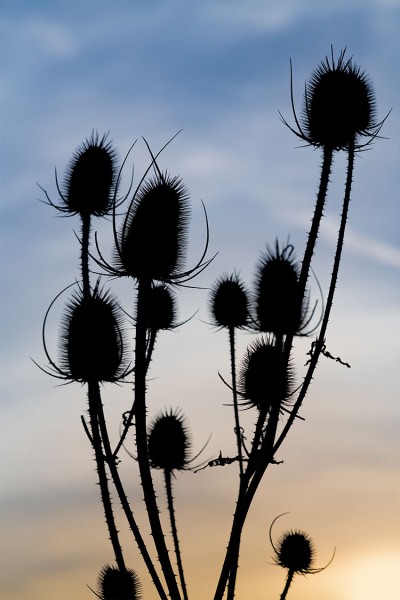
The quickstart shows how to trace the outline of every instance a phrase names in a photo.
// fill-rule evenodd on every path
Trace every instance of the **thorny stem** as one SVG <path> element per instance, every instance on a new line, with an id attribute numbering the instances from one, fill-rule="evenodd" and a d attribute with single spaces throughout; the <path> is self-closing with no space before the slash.
<path id="1" fill-rule="evenodd" d="M 89 267 L 89 244 L 91 224 L 91 217 L 89 213 L 87 214 L 82 214 L 81 218 L 82 220 L 82 229 L 81 252 L 81 267 L 83 286 L 83 296 L 87 299 L 90 295 L 90 290 Z"/>
<path id="2" fill-rule="evenodd" d="M 146 357 L 146 329 L 143 319 L 143 304 L 148 296 L 148 291 L 152 282 L 145 280 L 140 280 L 138 286 L 136 330 L 135 351 L 135 422 L 137 454 L 140 476 L 144 494 L 144 500 L 153 538 L 169 592 L 173 600 L 181 600 L 181 597 L 166 545 L 159 515 L 153 483 L 151 475 L 147 444 L 146 407 L 146 374 L 147 370 Z"/>
<path id="3" fill-rule="evenodd" d="M 280 600 L 286 600 L 287 594 L 289 590 L 291 584 L 293 580 L 294 576 L 295 573 L 293 569 L 289 569 L 286 580 L 285 587 L 280 597 Z"/>
<path id="4" fill-rule="evenodd" d="M 327 301 L 319 335 L 317 339 L 307 372 L 297 400 L 274 448 L 275 453 L 284 440 L 301 406 L 313 377 L 314 372 L 325 340 L 325 336 L 333 301 L 337 280 L 343 245 L 349 207 L 354 166 L 354 158 L 355 154 L 354 139 L 348 150 L 348 163 L 345 190 L 341 219 L 336 249 Z"/>
<path id="5" fill-rule="evenodd" d="M 119 474 L 116 462 L 116 457 L 112 451 L 105 420 L 103 407 L 100 395 L 100 390 L 98 389 L 99 398 L 98 403 L 98 414 L 100 429 L 103 441 L 106 460 L 110 470 L 114 485 L 119 496 L 120 501 L 128 522 L 137 544 L 140 552 L 149 572 L 161 600 L 167 600 L 167 596 L 163 588 L 139 529 L 123 487 Z"/>
<path id="6" fill-rule="evenodd" d="M 105 466 L 101 438 L 99 431 L 98 414 L 98 405 L 100 400 L 100 396 L 97 381 L 88 381 L 88 388 L 89 411 L 92 439 L 96 462 L 102 502 L 110 538 L 114 551 L 116 562 L 120 571 L 124 572 L 126 569 L 115 523 Z"/>
<path id="7" fill-rule="evenodd" d="M 237 558 L 239 551 L 241 534 L 249 508 L 255 493 L 268 465 L 273 457 L 274 443 L 279 415 L 279 406 L 277 410 L 271 411 L 266 434 L 264 441 L 269 437 L 270 450 L 265 453 L 260 464 L 256 470 L 251 483 L 248 487 L 242 482 L 240 488 L 230 536 L 223 565 L 217 585 L 214 600 L 222 600 L 229 576 Z M 333 155 L 332 148 L 324 147 L 323 158 L 318 194 L 313 217 L 302 264 L 299 280 L 299 301 L 302 305 L 305 294 L 311 263 L 315 248 L 326 199 L 332 165 Z M 290 356 L 294 334 L 294 330 L 287 335 L 283 349 L 282 372 L 286 370 Z M 252 475 L 250 469 L 253 461 L 249 460 L 244 479 L 249 481 Z"/>
<path id="8" fill-rule="evenodd" d="M 243 475 L 243 465 L 242 444 L 240 424 L 239 416 L 238 401 L 237 390 L 236 371 L 235 348 L 235 332 L 234 327 L 229 327 L 230 358 L 231 362 L 231 372 L 232 386 L 233 400 L 235 423 L 235 430 L 237 442 L 238 454 L 239 459 L 240 479 Z"/>
<path id="9" fill-rule="evenodd" d="M 188 596 L 181 554 L 176 522 L 172 490 L 172 480 L 171 471 L 167 470 L 164 470 L 165 485 L 166 489 L 168 508 L 170 519 L 171 531 L 173 539 L 176 558 L 181 585 L 184 600 L 188 600 Z"/>

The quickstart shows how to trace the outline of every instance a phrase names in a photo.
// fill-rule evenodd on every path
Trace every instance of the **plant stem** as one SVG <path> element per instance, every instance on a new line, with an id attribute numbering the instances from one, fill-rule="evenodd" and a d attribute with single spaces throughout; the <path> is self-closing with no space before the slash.
<path id="1" fill-rule="evenodd" d="M 240 423 L 239 416 L 238 403 L 237 390 L 236 371 L 235 348 L 235 331 L 234 327 L 229 327 L 230 361 L 231 359 L 231 374 L 232 386 L 233 400 L 235 423 L 235 429 L 239 461 L 240 479 L 243 475 L 243 466 L 242 443 Z"/>
<path id="2" fill-rule="evenodd" d="M 123 487 L 119 474 L 116 462 L 116 457 L 112 451 L 105 420 L 104 413 L 99 390 L 98 416 L 101 434 L 103 441 L 106 460 L 110 470 L 113 481 L 123 509 L 143 559 L 148 569 L 161 600 L 167 600 L 167 596 L 163 588 L 139 529 Z"/>
<path id="3" fill-rule="evenodd" d="M 280 600 L 286 600 L 287 594 L 294 577 L 295 572 L 291 569 L 289 569 L 286 581 L 285 587 L 281 595 Z"/>
<path id="4" fill-rule="evenodd" d="M 348 157 L 348 163 L 344 198 L 340 225 L 336 249 L 327 301 L 319 335 L 318 336 L 306 375 L 297 400 L 274 448 L 275 453 L 284 440 L 301 406 L 313 377 L 314 372 L 325 340 L 325 336 L 333 301 L 337 280 L 343 245 L 349 207 L 351 196 L 351 190 L 354 167 L 354 158 L 355 154 L 354 143 L 350 145 Z"/>
<path id="5" fill-rule="evenodd" d="M 109 532 L 110 538 L 114 551 L 116 562 L 120 571 L 124 572 L 126 569 L 115 523 L 105 466 L 98 420 L 98 404 L 100 400 L 99 390 L 97 381 L 88 381 L 88 388 L 89 411 L 92 439 L 96 462 L 102 501 L 107 525 Z"/>
<path id="6" fill-rule="evenodd" d="M 160 519 L 150 468 L 147 444 L 146 405 L 146 374 L 147 370 L 146 351 L 146 329 L 142 315 L 144 314 L 144 303 L 151 285 L 151 281 L 140 280 L 138 286 L 136 330 L 135 351 L 135 422 L 137 454 L 140 476 L 144 494 L 144 500 L 153 538 L 157 551 L 158 556 L 164 575 L 168 590 L 173 600 L 181 600 L 181 597 L 166 545 Z"/>
<path id="7" fill-rule="evenodd" d="M 188 600 L 187 588 L 185 580 L 182 560 L 175 516 L 174 503 L 173 501 L 171 471 L 164 470 L 165 485 L 166 489 L 168 508 L 170 519 L 171 531 L 173 539 L 175 552 L 179 574 L 183 596 L 184 600 Z"/>

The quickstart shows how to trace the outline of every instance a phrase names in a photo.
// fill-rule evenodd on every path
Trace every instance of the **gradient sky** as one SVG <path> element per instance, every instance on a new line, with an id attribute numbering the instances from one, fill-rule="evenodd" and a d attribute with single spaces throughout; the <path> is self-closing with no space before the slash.
<path id="1" fill-rule="evenodd" d="M 278 110 L 291 122 L 289 58 L 293 59 L 295 105 L 300 107 L 305 80 L 333 46 L 336 54 L 346 45 L 349 56 L 370 74 L 377 94 L 378 118 L 392 111 L 381 133 L 385 137 L 356 159 L 353 200 L 336 298 L 326 344 L 330 352 L 351 364 L 351 370 L 323 358 L 299 420 L 276 458 L 285 462 L 268 470 L 245 530 L 236 598 L 240 600 L 276 600 L 283 588 L 285 572 L 274 564 L 267 528 L 279 513 L 290 512 L 276 523 L 274 536 L 289 528 L 305 529 L 316 543 L 316 567 L 329 561 L 335 546 L 337 556 L 327 570 L 296 581 L 289 597 L 297 600 L 400 600 L 399 495 L 399 24 L 398 0 L 2 0 L 1 11 L 1 596 L 5 600 L 95 598 L 87 586 L 95 587 L 100 566 L 113 560 L 99 500 L 92 454 L 79 419 L 85 413 L 85 392 L 77 383 L 62 387 L 34 366 L 33 358 L 45 367 L 46 362 L 41 343 L 41 324 L 49 303 L 62 288 L 75 280 L 80 248 L 73 232 L 79 229 L 78 219 L 63 219 L 37 200 L 45 198 L 37 182 L 57 200 L 53 168 L 62 177 L 72 153 L 94 128 L 102 134 L 108 131 L 122 158 L 135 139 L 144 136 L 155 151 L 180 129 L 183 130 L 163 154 L 159 163 L 173 174 L 180 174 L 192 193 L 190 261 L 201 254 L 205 236 L 201 200 L 206 204 L 211 230 L 210 254 L 219 251 L 213 263 L 199 278 L 198 286 L 209 287 L 220 273 L 238 270 L 250 288 L 255 264 L 266 244 L 289 237 L 301 259 L 317 188 L 321 155 L 310 148 L 300 148 L 297 138 L 280 122 Z M 229 377 L 226 336 L 210 327 L 207 311 L 208 289 L 185 290 L 178 296 L 182 321 L 198 310 L 191 322 L 161 339 L 151 370 L 149 411 L 152 417 L 162 407 L 179 406 L 187 414 L 195 450 L 201 448 L 212 431 L 204 458 L 235 451 L 228 391 L 218 378 L 218 371 Z M 179 474 L 174 487 L 191 600 L 212 598 L 234 508 L 236 466 Z M 340 155 L 336 158 L 329 199 L 313 268 L 325 292 L 332 262 L 346 164 Z M 130 406 L 130 385 L 105 388 L 106 410 L 113 439 L 118 438 L 119 417 Z M 128 564 L 137 570 L 145 585 L 144 600 L 156 597 L 124 522 L 120 521 Z M 140 506 L 141 494 L 133 461 L 126 454 L 121 467 L 129 493 L 137 503 L 143 532 L 148 530 Z M 60 301 L 48 321 L 48 349 L 56 356 Z M 126 311 L 132 311 L 132 289 L 129 281 L 112 284 Z M 149 159 L 143 143 L 138 142 L 132 154 L 137 181 Z M 311 340 L 296 342 L 296 371 L 300 379 Z M 110 222 L 95 224 L 106 256 L 110 246 Z M 242 353 L 251 337 L 244 333 L 237 352 Z M 247 431 L 251 435 L 251 414 L 247 413 Z M 315 281 L 311 283 L 313 298 L 318 297 Z"/>

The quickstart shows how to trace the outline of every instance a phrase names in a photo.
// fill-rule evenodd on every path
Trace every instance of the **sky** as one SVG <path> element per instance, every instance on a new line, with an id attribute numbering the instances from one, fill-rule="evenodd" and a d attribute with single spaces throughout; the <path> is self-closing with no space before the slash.
<path id="1" fill-rule="evenodd" d="M 54 297 L 78 277 L 78 219 L 61 217 L 44 201 L 43 187 L 56 202 L 55 167 L 61 181 L 73 152 L 94 131 L 108 134 L 122 159 L 137 138 L 123 175 L 122 189 L 128 190 L 133 162 L 135 184 L 150 161 L 142 135 L 156 152 L 177 132 L 182 130 L 160 157 L 160 167 L 182 178 L 191 192 L 192 212 L 188 264 L 194 264 L 202 252 L 206 236 L 202 200 L 206 206 L 210 227 L 209 255 L 219 254 L 196 281 L 197 288 L 178 291 L 179 319 L 195 316 L 178 330 L 160 336 L 149 381 L 149 417 L 166 407 L 181 407 L 192 434 L 194 455 L 212 434 L 202 458 L 235 452 L 229 392 L 217 375 L 229 377 L 227 336 L 211 326 L 208 311 L 209 288 L 220 274 L 237 271 L 251 290 L 255 266 L 267 244 L 290 239 L 301 261 L 317 189 L 321 152 L 301 145 L 278 115 L 293 123 L 290 98 L 290 59 L 293 66 L 294 102 L 299 111 L 305 82 L 333 45 L 336 57 L 342 48 L 369 74 L 376 93 L 378 119 L 388 116 L 378 140 L 356 159 L 351 207 L 339 280 L 327 337 L 327 350 L 352 365 L 350 369 L 323 357 L 298 420 L 276 457 L 284 463 L 267 470 L 244 531 L 237 590 L 237 600 L 275 600 L 282 592 L 286 573 L 275 564 L 267 530 L 277 514 L 288 513 L 273 526 L 274 540 L 288 529 L 304 529 L 313 539 L 317 554 L 315 566 L 326 565 L 336 548 L 334 562 L 323 573 L 296 578 L 289 596 L 301 600 L 400 600 L 399 493 L 399 423 L 398 368 L 400 356 L 399 98 L 398 1 L 392 0 L 313 1 L 165 0 L 52 0 L 3 0 L 0 7 L 1 55 L 1 592 L 3 600 L 91 599 L 100 568 L 113 560 L 98 494 L 93 457 L 79 417 L 86 412 L 85 390 L 78 384 L 60 386 L 33 363 L 47 366 L 41 338 L 43 316 Z M 179 474 L 174 482 L 177 514 L 191 600 L 212 598 L 228 535 L 237 487 L 237 468 L 233 465 Z M 312 299 L 319 299 L 317 278 L 325 295 L 331 270 L 345 174 L 345 156 L 336 155 L 329 196 L 313 266 L 315 277 L 310 282 Z M 121 415 L 130 405 L 132 393 L 130 383 L 105 386 L 103 394 L 111 437 L 117 440 Z M 146 538 L 148 533 L 135 462 L 124 452 L 120 469 Z M 157 598 L 121 514 L 116 508 L 128 565 L 136 570 L 144 585 L 144 599 Z M 50 353 L 57 359 L 58 327 L 67 293 L 59 299 L 49 317 L 46 338 Z M 106 281 L 128 313 L 133 311 L 134 291 L 130 281 Z M 295 363 L 297 378 L 301 380 L 312 337 L 296 340 Z M 108 257 L 112 242 L 110 221 L 95 223 L 101 249 Z M 237 342 L 238 361 L 253 337 L 243 332 Z M 156 475 L 162 518 L 166 517 L 164 492 Z M 248 410 L 243 416 L 247 434 L 251 436 L 253 415 Z"/>

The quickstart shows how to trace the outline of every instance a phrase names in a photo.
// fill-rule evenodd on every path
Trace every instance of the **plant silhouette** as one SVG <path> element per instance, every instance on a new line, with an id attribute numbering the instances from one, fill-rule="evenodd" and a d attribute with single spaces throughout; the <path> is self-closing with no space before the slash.
<path id="1" fill-rule="evenodd" d="M 60 202 L 53 202 L 44 189 L 47 204 L 67 215 L 80 217 L 80 279 L 57 295 L 46 312 L 43 327 L 43 340 L 48 366 L 41 369 L 55 377 L 84 385 L 87 391 L 89 422 L 80 417 L 95 457 L 101 498 L 116 565 L 105 565 L 100 572 L 97 596 L 103 600 L 137 600 L 141 597 L 140 564 L 133 570 L 125 565 L 129 550 L 122 550 L 112 504 L 111 488 L 116 492 L 132 534 L 160 599 L 190 600 L 179 539 L 173 493 L 174 473 L 188 470 L 193 460 L 188 429 L 180 409 L 165 410 L 149 423 L 149 367 L 161 333 L 178 327 L 176 302 L 181 287 L 190 284 L 214 259 L 208 256 L 209 230 L 205 208 L 206 240 L 203 253 L 193 267 L 186 267 L 190 213 L 190 194 L 181 177 L 160 169 L 160 154 L 175 136 L 156 154 L 143 138 L 149 165 L 132 194 L 132 180 L 127 193 L 119 197 L 122 172 L 135 143 L 120 163 L 108 137 L 93 133 L 74 153 L 62 185 L 55 179 Z M 215 588 L 214 600 L 232 600 L 236 595 L 241 538 L 246 519 L 259 486 L 294 423 L 308 391 L 321 354 L 333 358 L 326 346 L 326 333 L 338 277 L 353 180 L 356 155 L 378 138 L 384 121 L 377 122 L 375 96 L 369 78 L 342 49 L 336 61 L 332 47 L 330 59 L 325 57 L 306 84 L 300 117 L 295 108 L 292 66 L 290 86 L 294 125 L 280 118 L 303 143 L 322 150 L 322 164 L 317 197 L 303 258 L 298 263 L 292 244 L 267 246 L 256 267 L 254 289 L 250 292 L 237 273 L 223 275 L 210 287 L 209 308 L 213 325 L 228 332 L 231 380 L 225 383 L 232 394 L 236 456 L 223 456 L 223 452 L 194 471 L 237 463 L 239 468 L 236 506 L 221 568 Z M 333 156 L 339 151 L 348 155 L 341 216 L 330 280 L 319 318 L 315 316 L 316 304 L 310 309 L 309 279 L 333 169 Z M 270 532 L 270 536 L 276 563 L 289 571 L 281 600 L 285 600 L 295 575 L 322 571 L 313 567 L 314 551 L 310 538 L 300 530 L 286 532 L 275 546 Z M 142 535 L 119 472 L 120 449 L 131 443 L 139 472 L 151 535 L 150 550 Z M 102 398 L 102 386 L 128 381 L 132 375 L 134 384 L 132 402 L 123 415 L 119 439 L 113 449 L 110 441 Z M 56 300 L 73 287 L 61 324 L 58 362 L 49 354 L 45 339 L 46 320 Z M 110 291 L 104 287 L 103 280 L 128 277 L 133 290 L 134 314 L 127 314 Z M 111 262 L 106 261 L 96 235 L 92 234 L 92 220 L 109 216 L 114 247 Z M 293 350 L 296 336 L 313 336 L 303 381 L 296 380 Z M 152 470 L 163 471 L 172 540 L 165 534 Z M 253 337 L 237 367 L 236 338 L 243 330 Z M 245 433 L 240 420 L 241 410 L 247 410 L 252 417 L 254 430 L 251 437 Z M 134 325 L 134 349 L 132 357 L 129 350 L 127 321 Z M 178 572 L 176 577 L 169 549 L 172 541 Z M 338 364 L 349 365 L 337 357 Z"/>

